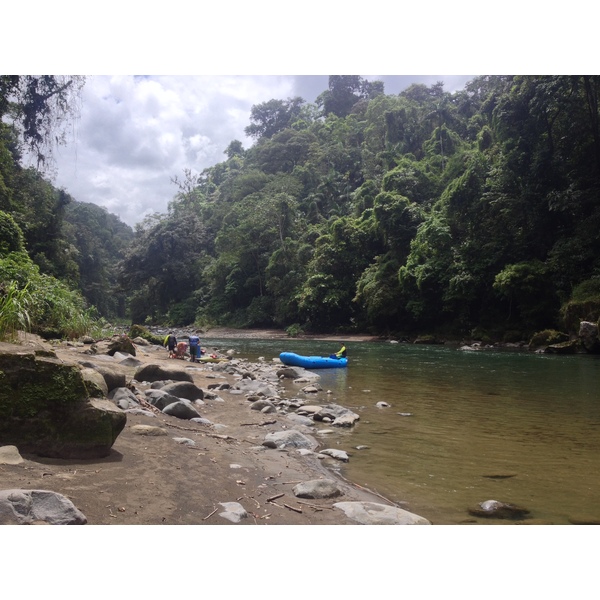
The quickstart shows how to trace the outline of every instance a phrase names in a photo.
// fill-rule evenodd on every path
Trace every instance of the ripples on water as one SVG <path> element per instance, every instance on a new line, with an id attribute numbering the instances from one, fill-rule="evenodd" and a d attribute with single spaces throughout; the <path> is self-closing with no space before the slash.
<path id="1" fill-rule="evenodd" d="M 490 498 L 526 507 L 537 523 L 600 522 L 600 405 L 598 391 L 600 359 L 589 356 L 551 356 L 513 351 L 462 351 L 452 347 L 380 343 L 358 343 L 349 345 L 349 368 L 320 371 L 322 389 L 332 391 L 322 402 L 332 401 L 357 411 L 361 419 L 354 428 L 333 433 L 322 443 L 346 450 L 352 455 L 349 463 L 340 467 L 342 475 L 439 524 L 472 522 L 491 524 L 505 521 L 477 519 L 468 515 L 468 508 Z M 254 360 L 260 355 L 269 360 L 284 350 L 313 355 L 326 355 L 335 350 L 335 344 L 313 341 L 226 340 L 221 345 L 238 349 L 241 356 Z M 390 403 L 390 408 L 376 408 L 379 401 Z M 370 449 L 354 450 L 361 444 Z"/>

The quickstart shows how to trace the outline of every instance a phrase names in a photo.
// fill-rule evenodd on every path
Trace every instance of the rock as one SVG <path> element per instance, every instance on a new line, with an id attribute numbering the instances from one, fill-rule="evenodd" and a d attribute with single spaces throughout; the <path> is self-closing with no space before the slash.
<path id="1" fill-rule="evenodd" d="M 333 404 L 328 404 L 320 409 L 319 411 L 314 414 L 314 419 L 317 421 L 321 421 L 325 420 L 330 421 L 333 426 L 344 427 L 349 427 L 355 424 L 356 421 L 360 419 L 359 415 L 341 406 Z"/>
<path id="2" fill-rule="evenodd" d="M 134 408 L 130 409 L 126 409 L 125 412 L 128 414 L 138 415 L 143 416 L 155 418 L 156 416 L 153 412 L 140 408 Z"/>
<path id="3" fill-rule="evenodd" d="M 349 458 L 348 454 L 344 451 L 335 449 L 324 449 L 319 451 L 320 454 L 326 455 L 341 461 L 344 462 L 349 462 Z"/>
<path id="4" fill-rule="evenodd" d="M 200 418 L 201 416 L 193 407 L 190 401 L 184 399 L 167 405 L 162 411 L 163 413 L 168 415 L 187 420 L 194 418 Z"/>
<path id="5" fill-rule="evenodd" d="M 294 413 L 286 415 L 286 419 L 300 425 L 303 425 L 309 427 L 313 427 L 314 423 L 311 418 Z"/>
<path id="6" fill-rule="evenodd" d="M 91 368 L 82 368 L 82 374 L 86 387 L 88 391 L 88 395 L 96 397 L 107 397 L 109 392 L 107 384 L 102 374 L 95 369 Z"/>
<path id="7" fill-rule="evenodd" d="M 334 480 L 328 479 L 320 479 L 303 482 L 295 486 L 292 491 L 296 497 L 305 498 L 316 499 L 336 497 L 342 495 L 342 491 Z"/>
<path id="8" fill-rule="evenodd" d="M 178 444 L 185 445 L 191 447 L 195 447 L 197 443 L 193 440 L 188 438 L 177 437 L 172 439 Z"/>
<path id="9" fill-rule="evenodd" d="M 544 353 L 551 354 L 574 354 L 578 352 L 579 344 L 577 340 L 568 341 L 549 345 L 545 348 Z"/>
<path id="10" fill-rule="evenodd" d="M 266 408 L 275 410 L 275 407 L 272 402 L 266 399 L 261 399 L 254 402 L 250 405 L 250 409 L 252 410 L 261 411 Z"/>
<path id="11" fill-rule="evenodd" d="M 140 404 L 135 394 L 127 387 L 120 387 L 109 392 L 108 397 L 111 400 L 122 410 L 127 410 L 133 408 L 139 408 Z"/>
<path id="12" fill-rule="evenodd" d="M 391 406 L 390 404 L 384 401 L 380 401 L 376 403 L 376 407 L 379 408 L 387 408 Z"/>
<path id="13" fill-rule="evenodd" d="M 101 374 L 106 384 L 108 391 L 109 392 L 118 387 L 126 387 L 127 379 L 125 372 L 120 372 L 115 369 L 107 365 L 100 365 L 90 362 L 81 362 L 82 366 L 91 368 Z"/>
<path id="14" fill-rule="evenodd" d="M 246 392 L 261 393 L 266 396 L 269 397 L 277 396 L 277 390 L 271 385 L 263 381 L 257 380 L 248 379 L 244 379 L 237 382 L 236 389 Z"/>
<path id="15" fill-rule="evenodd" d="M 271 432 L 266 435 L 262 445 L 271 448 L 304 448 L 313 450 L 319 446 L 315 439 L 305 435 L 296 430 L 287 430 L 289 431 Z"/>
<path id="16" fill-rule="evenodd" d="M 315 394 L 322 390 L 323 389 L 319 386 L 313 385 L 309 385 L 304 387 L 301 391 L 306 394 Z"/>
<path id="17" fill-rule="evenodd" d="M 195 385 L 194 383 L 185 381 L 178 381 L 176 382 L 170 383 L 161 388 L 161 390 L 179 398 L 183 398 L 194 401 L 195 400 L 204 400 L 204 394 L 203 390 Z"/>
<path id="18" fill-rule="evenodd" d="M 301 415 L 308 416 L 313 416 L 321 411 L 323 407 L 319 405 L 305 405 L 296 409 L 296 413 Z"/>
<path id="19" fill-rule="evenodd" d="M 0 353 L 0 438 L 4 444 L 17 446 L 20 451 L 53 458 L 98 458 L 108 456 L 117 437 L 124 428 L 127 418 L 125 413 L 106 400 L 90 398 L 79 366 L 48 357 L 41 357 L 30 351 L 14 351 L 2 349 Z"/>
<path id="20" fill-rule="evenodd" d="M 69 499 L 62 495 L 51 491 L 41 490 L 31 490 L 11 489 L 0 491 L 0 524 L 30 524 L 42 522 L 55 525 L 87 524 L 87 518 L 73 504 Z"/>
<path id="21" fill-rule="evenodd" d="M 529 514 L 529 510 L 514 505 L 493 500 L 488 500 L 480 503 L 477 507 L 468 509 L 468 513 L 474 516 L 487 518 L 510 519 L 521 519 L 525 517 Z"/>
<path id="22" fill-rule="evenodd" d="M 19 452 L 17 447 L 9 445 L 7 446 L 0 446 L 0 464 L 11 465 L 15 465 L 24 462 L 24 461 Z"/>
<path id="23" fill-rule="evenodd" d="M 136 357 L 136 351 L 134 346 L 130 338 L 126 335 L 114 336 L 109 344 L 107 354 L 111 356 L 118 352 L 131 355 Z"/>
<path id="24" fill-rule="evenodd" d="M 579 337 L 583 346 L 587 352 L 597 354 L 595 353 L 600 353 L 600 341 L 598 335 L 598 325 L 599 324 L 587 321 L 580 322 Z"/>
<path id="25" fill-rule="evenodd" d="M 178 397 L 172 395 L 165 392 L 161 389 L 162 390 L 147 390 L 145 393 L 148 402 L 157 408 L 162 411 L 169 405 L 181 401 Z"/>
<path id="26" fill-rule="evenodd" d="M 137 367 L 143 364 L 142 363 L 141 361 L 131 356 L 129 356 L 119 361 L 119 364 L 124 366 L 131 367 Z"/>
<path id="27" fill-rule="evenodd" d="M 182 381 L 193 382 L 192 376 L 184 370 L 180 368 L 151 363 L 137 369 L 134 375 L 135 381 L 143 381 L 152 382 L 164 380 Z"/>
<path id="28" fill-rule="evenodd" d="M 399 508 L 372 502 L 340 502 L 333 504 L 333 507 L 343 511 L 347 517 L 359 523 L 367 525 L 431 525 L 431 522 L 420 516 Z"/>
<path id="29" fill-rule="evenodd" d="M 239 523 L 243 519 L 248 517 L 248 514 L 241 504 L 237 502 L 223 502 L 219 504 L 224 507 L 225 510 L 218 515 L 234 523 Z"/>
<path id="30" fill-rule="evenodd" d="M 132 426 L 130 430 L 132 434 L 147 436 L 165 436 L 169 433 L 164 429 L 158 426 L 144 425 L 139 424 Z"/>

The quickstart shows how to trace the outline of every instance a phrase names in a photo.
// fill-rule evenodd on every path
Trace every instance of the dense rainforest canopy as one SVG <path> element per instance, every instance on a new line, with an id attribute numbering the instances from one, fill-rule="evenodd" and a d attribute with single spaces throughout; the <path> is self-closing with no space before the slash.
<path id="1" fill-rule="evenodd" d="M 56 190 L 35 171 L 21 168 L 15 128 L 3 123 L 0 144 L 0 208 L 22 232 L 24 250 L 38 270 L 67 283 L 106 317 L 127 314 L 132 322 L 189 325 L 273 326 L 308 331 L 368 331 L 386 334 L 425 332 L 521 339 L 544 328 L 572 329 L 579 318 L 598 319 L 600 306 L 600 76 L 483 76 L 472 79 L 461 92 L 447 93 L 442 82 L 429 87 L 416 83 L 398 95 L 386 95 L 382 82 L 369 82 L 358 76 L 330 76 L 329 86 L 312 105 L 301 98 L 274 99 L 253 107 L 246 133 L 255 142 L 247 149 L 236 139 L 224 150 L 224 161 L 197 174 L 193 165 L 172 180 L 179 186 L 166 214 L 152 216 L 131 230 L 100 208 L 74 201 L 63 190 Z M 0 86 L 0 117 L 6 109 L 7 88 L 26 84 L 4 77 Z M 0 256 L 8 251 L 0 238 Z"/>

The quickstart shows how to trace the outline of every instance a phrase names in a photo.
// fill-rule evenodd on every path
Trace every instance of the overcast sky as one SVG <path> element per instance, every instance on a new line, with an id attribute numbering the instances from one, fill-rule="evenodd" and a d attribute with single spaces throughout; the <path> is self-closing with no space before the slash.
<path id="1" fill-rule="evenodd" d="M 251 107 L 274 98 L 283 100 L 297 95 L 312 103 L 328 86 L 328 76 L 90 76 L 84 86 L 80 117 L 73 127 L 67 144 L 56 151 L 56 186 L 65 188 L 76 200 L 99 204 L 131 226 L 154 212 L 164 213 L 177 190 L 171 179 L 176 176 L 181 178 L 185 168 L 198 172 L 226 159 L 224 151 L 232 140 L 240 140 L 247 149 L 253 142 L 243 134 L 249 123 Z M 386 93 L 397 93 L 416 80 L 430 85 L 442 79 L 448 92 L 460 89 L 470 77 L 460 76 L 395 77 L 363 76 L 369 79 L 384 80 Z"/>

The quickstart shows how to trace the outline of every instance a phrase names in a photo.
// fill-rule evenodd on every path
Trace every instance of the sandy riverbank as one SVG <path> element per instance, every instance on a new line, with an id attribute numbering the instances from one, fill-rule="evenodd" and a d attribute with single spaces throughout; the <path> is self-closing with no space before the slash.
<path id="1" fill-rule="evenodd" d="M 260 446 L 268 432 L 292 428 L 279 414 L 267 415 L 251 410 L 245 397 L 222 391 L 220 401 L 208 400 L 200 409 L 201 415 L 220 427 L 216 428 L 162 414 L 152 416 L 128 415 L 127 425 L 114 444 L 110 456 L 102 459 L 72 461 L 41 458 L 24 454 L 24 462 L 18 465 L 0 465 L 2 489 L 18 488 L 51 490 L 65 495 L 86 515 L 89 524 L 153 525 L 170 524 L 232 524 L 221 516 L 223 502 L 239 502 L 250 515 L 239 524 L 353 524 L 340 510 L 331 507 L 337 501 L 367 500 L 386 504 L 386 500 L 346 481 L 338 481 L 345 494 L 339 498 L 302 500 L 294 496 L 291 489 L 299 482 L 333 476 L 325 461 L 311 456 L 303 457 L 295 450 L 272 450 Z M 197 386 L 206 390 L 211 383 L 231 382 L 227 375 L 213 372 L 208 364 L 189 369 Z M 170 363 L 162 348 L 138 346 L 136 358 L 143 363 Z M 95 360 L 81 347 L 63 346 L 55 348 L 57 355 L 65 361 Z M 167 433 L 162 436 L 141 436 L 134 433 L 136 425 L 157 425 Z M 177 443 L 173 438 L 186 438 L 195 441 L 195 447 Z M 224 337 L 227 331 L 210 331 L 211 336 Z M 228 331 L 232 337 L 241 337 L 239 332 Z M 135 370 L 132 366 L 127 377 L 132 377 Z M 251 335 L 266 335 L 255 331 Z"/>

